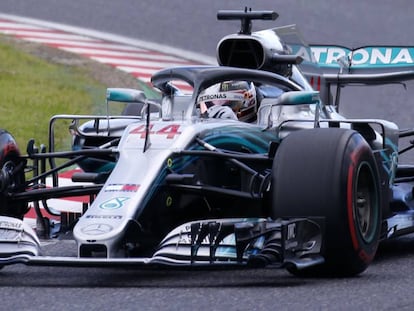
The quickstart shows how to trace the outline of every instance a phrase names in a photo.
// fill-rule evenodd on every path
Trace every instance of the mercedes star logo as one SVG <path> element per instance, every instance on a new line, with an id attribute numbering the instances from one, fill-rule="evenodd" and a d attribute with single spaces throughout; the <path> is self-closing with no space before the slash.
<path id="1" fill-rule="evenodd" d="M 91 235 L 99 235 L 104 234 L 110 232 L 113 228 L 113 227 L 107 224 L 92 224 L 82 228 L 81 230 L 84 234 Z"/>

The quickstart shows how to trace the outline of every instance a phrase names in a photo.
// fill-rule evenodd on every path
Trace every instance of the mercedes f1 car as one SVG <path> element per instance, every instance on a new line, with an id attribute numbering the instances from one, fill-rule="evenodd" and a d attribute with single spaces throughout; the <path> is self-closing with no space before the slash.
<path id="1" fill-rule="evenodd" d="M 414 71 L 407 69 L 388 72 L 365 72 L 361 58 L 375 47 L 350 53 L 344 49 L 319 46 L 317 50 L 303 43 L 292 26 L 251 32 L 252 19 L 274 19 L 278 16 L 272 11 L 219 11 L 218 19 L 241 19 L 241 32 L 221 39 L 217 49 L 218 66 L 201 66 L 168 68 L 153 75 L 151 84 L 161 93 L 161 99 L 150 99 L 140 90 L 113 88 L 107 89 L 107 103 L 125 102 L 133 113 L 114 115 L 57 115 L 50 120 L 48 150 L 29 141 L 26 154 L 21 154 L 11 134 L 3 129 L 0 134 L 0 266 L 12 264 L 81 266 L 94 265 L 164 265 L 174 267 L 260 267 L 267 266 L 284 268 L 296 275 L 332 275 L 351 276 L 363 272 L 373 259 L 380 241 L 414 231 L 413 212 L 414 167 L 398 163 L 399 154 L 413 148 L 398 150 L 399 138 L 414 135 L 414 130 L 401 130 L 392 122 L 376 119 L 348 119 L 337 112 L 339 91 L 332 97 L 332 89 L 352 84 L 387 84 L 414 78 Z M 44 255 L 41 238 L 58 239 L 62 236 L 76 241 L 76 256 Z M 71 119 L 72 149 L 67 151 L 56 150 L 54 139 L 55 123 Z M 50 206 L 53 198 L 83 197 L 82 207 L 67 220 L 67 213 L 58 213 L 59 206 Z M 75 165 L 79 168 L 72 178 L 72 185 L 59 185 L 58 173 Z M 37 210 L 38 226 L 34 231 L 23 219 L 30 208 Z M 327 51 L 337 62 L 314 62 L 315 51 Z M 50 214 L 61 215 L 50 235 Z M 190 94 L 180 91 L 182 82 L 193 88 Z M 243 113 L 253 113 L 253 118 L 245 119 Z M 242 92 L 234 87 L 248 85 Z M 394 58 L 399 56 L 390 48 Z"/>

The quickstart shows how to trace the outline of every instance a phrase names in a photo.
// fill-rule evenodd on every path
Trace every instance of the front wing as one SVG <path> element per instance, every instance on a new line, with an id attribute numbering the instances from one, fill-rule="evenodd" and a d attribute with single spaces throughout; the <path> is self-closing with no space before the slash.
<path id="1" fill-rule="evenodd" d="M 207 220 L 190 222 L 177 227 L 166 236 L 151 257 L 100 258 L 90 257 L 42 256 L 41 243 L 31 228 L 21 220 L 0 215 L 0 266 L 19 263 L 28 265 L 59 266 L 126 266 L 161 265 L 175 267 L 233 266 L 248 267 L 260 267 L 269 266 L 280 268 L 291 266 L 301 269 L 323 263 L 325 259 L 321 256 L 322 238 L 321 227 L 314 221 L 307 219 L 277 220 L 263 219 L 227 219 Z"/>

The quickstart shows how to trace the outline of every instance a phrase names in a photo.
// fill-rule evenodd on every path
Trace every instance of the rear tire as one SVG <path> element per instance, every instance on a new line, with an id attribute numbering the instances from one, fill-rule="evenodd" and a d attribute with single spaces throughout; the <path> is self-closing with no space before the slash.
<path id="1" fill-rule="evenodd" d="M 23 219 L 24 216 L 28 209 L 28 202 L 14 202 L 9 199 L 9 194 L 21 192 L 25 190 L 25 176 L 22 159 L 20 157 L 20 152 L 16 142 L 10 133 L 5 130 L 0 129 L 0 215 L 13 217 Z"/>
<path id="2" fill-rule="evenodd" d="M 381 226 L 381 203 L 379 177 L 375 160 L 370 147 L 360 134 L 351 130 L 335 128 L 324 128 L 299 131 L 289 134 L 281 143 L 276 153 L 273 166 L 272 187 L 272 210 L 274 218 L 307 217 L 324 217 L 323 240 L 323 253 L 325 260 L 324 264 L 301 270 L 292 267 L 287 269 L 293 274 L 300 276 L 351 276 L 359 274 L 365 270 L 374 258 L 378 245 Z"/>

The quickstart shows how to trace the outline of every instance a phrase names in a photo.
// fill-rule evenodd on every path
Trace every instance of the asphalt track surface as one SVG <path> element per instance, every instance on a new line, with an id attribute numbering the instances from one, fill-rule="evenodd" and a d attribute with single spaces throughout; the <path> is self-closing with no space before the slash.
<path id="1" fill-rule="evenodd" d="M 414 238 L 410 236 L 383 243 L 374 264 L 359 277 L 347 279 L 301 279 L 290 276 L 287 272 L 278 270 L 181 271 L 99 268 L 59 268 L 15 266 L 4 268 L 0 273 L 0 309 L 37 310 L 275 310 L 412 310 L 414 303 L 412 285 L 414 281 Z M 374 0 L 364 1 L 353 0 L 343 1 L 270 1 L 258 0 L 249 2 L 241 1 L 144 1 L 73 0 L 69 1 L 51 0 L 0 0 L 0 12 L 53 21 L 117 34 L 142 40 L 148 40 L 208 55 L 214 57 L 216 43 L 223 35 L 238 31 L 239 25 L 235 22 L 216 22 L 215 17 L 218 9 L 238 9 L 245 5 L 258 9 L 275 9 L 280 15 L 276 25 L 297 23 L 306 39 L 313 43 L 328 43 L 346 45 L 352 47 L 369 44 L 414 45 L 414 36 L 412 32 L 414 4 L 411 0 L 379 1 Z M 354 89 L 346 93 L 347 113 L 362 117 L 382 117 L 393 120 L 402 127 L 413 126 L 413 83 L 409 82 L 406 91 L 400 86 L 381 88 L 376 87 L 369 90 Z M 48 250 L 69 252 L 73 245 L 48 245 Z M 257 29 L 266 27 L 267 23 L 257 23 Z"/>

